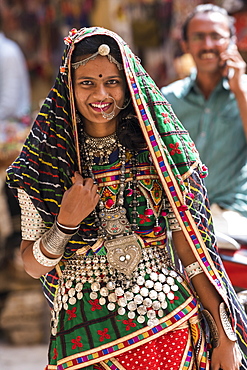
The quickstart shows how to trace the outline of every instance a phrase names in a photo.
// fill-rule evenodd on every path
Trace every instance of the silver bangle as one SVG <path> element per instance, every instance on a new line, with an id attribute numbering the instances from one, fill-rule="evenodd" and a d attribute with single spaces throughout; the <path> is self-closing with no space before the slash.
<path id="1" fill-rule="evenodd" d="M 41 240 L 44 248 L 48 253 L 56 255 L 63 254 L 65 249 L 65 247 L 68 242 L 75 233 L 71 234 L 69 234 L 65 233 L 60 230 L 55 222 L 51 228 L 46 232 L 42 235 Z"/>
<path id="2" fill-rule="evenodd" d="M 185 267 L 185 270 L 189 278 L 190 279 L 191 279 L 195 276 L 201 273 L 203 273 L 203 271 L 201 267 L 197 261 Z"/>
<path id="3" fill-rule="evenodd" d="M 227 337 L 232 341 L 237 341 L 237 336 L 235 332 L 233 331 L 230 320 L 227 314 L 225 307 L 225 303 L 223 302 L 221 302 L 219 306 L 219 311 L 221 323 Z"/>
<path id="4" fill-rule="evenodd" d="M 40 238 L 34 242 L 33 247 L 33 255 L 37 262 L 42 265 L 46 267 L 52 267 L 54 266 L 61 260 L 62 256 L 58 258 L 54 259 L 49 258 L 45 256 L 42 252 L 40 248 L 40 244 L 41 238 Z"/>
<path id="5" fill-rule="evenodd" d="M 63 229 L 59 231 L 61 231 L 65 233 L 67 232 L 65 231 L 70 231 L 66 234 L 74 234 L 70 232 L 72 232 L 76 233 L 78 230 L 80 226 L 81 225 L 79 225 L 75 227 L 68 227 L 61 224 L 56 220 L 56 223 L 59 229 Z"/>

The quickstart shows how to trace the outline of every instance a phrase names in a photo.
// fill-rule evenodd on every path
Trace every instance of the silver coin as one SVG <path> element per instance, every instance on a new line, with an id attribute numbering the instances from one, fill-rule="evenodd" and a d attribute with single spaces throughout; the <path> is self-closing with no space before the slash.
<path id="1" fill-rule="evenodd" d="M 122 297 L 118 299 L 118 305 L 122 307 L 126 307 L 127 303 L 127 301 L 125 297 Z"/>
<path id="2" fill-rule="evenodd" d="M 164 313 L 165 312 L 161 309 L 159 309 L 157 315 L 158 313 L 158 315 L 160 318 L 163 317 Z"/>
<path id="3" fill-rule="evenodd" d="M 61 310 L 63 306 L 62 302 L 61 301 L 58 305 L 58 310 L 60 311 Z M 66 302 L 65 304 L 67 304 Z"/>
<path id="4" fill-rule="evenodd" d="M 108 303 L 107 307 L 109 311 L 113 311 L 115 309 L 116 305 L 114 303 L 110 302 L 111 303 Z"/>
<path id="5" fill-rule="evenodd" d="M 165 275 L 161 273 L 161 274 L 158 275 L 158 280 L 162 283 L 164 283 L 166 280 L 166 276 Z"/>
<path id="6" fill-rule="evenodd" d="M 149 295 L 149 291 L 146 287 L 142 287 L 140 290 L 140 294 L 144 297 L 147 297 Z"/>
<path id="7" fill-rule="evenodd" d="M 138 316 L 137 319 L 138 323 L 144 323 L 145 321 L 145 317 L 143 316 Z"/>
<path id="8" fill-rule="evenodd" d="M 145 282 L 145 280 L 143 276 L 138 276 L 137 280 L 136 281 L 138 285 L 143 285 Z"/>
<path id="9" fill-rule="evenodd" d="M 76 291 L 75 292 L 75 288 L 70 288 L 68 291 L 68 293 L 69 297 L 73 297 L 74 296 Z"/>
<path id="10" fill-rule="evenodd" d="M 153 288 L 154 284 L 154 282 L 153 281 L 149 279 L 150 280 L 146 280 L 145 285 L 145 287 L 150 289 Z"/>
<path id="11" fill-rule="evenodd" d="M 156 272 L 152 272 L 150 275 L 150 279 L 153 281 L 157 281 L 158 279 L 158 274 Z"/>
<path id="12" fill-rule="evenodd" d="M 61 295 L 64 295 L 66 290 L 64 286 L 62 286 L 61 289 Z"/>
<path id="13" fill-rule="evenodd" d="M 110 302 L 116 302 L 117 300 L 116 294 L 114 293 L 110 293 L 108 296 L 109 303 Z"/>
<path id="14" fill-rule="evenodd" d="M 55 301 L 53 307 L 54 311 L 56 311 L 57 313 L 58 309 L 58 303 L 56 302 Z"/>
<path id="15" fill-rule="evenodd" d="M 153 300 L 157 299 L 158 294 L 157 291 L 153 290 L 152 289 L 149 293 L 149 298 L 151 298 Z"/>
<path id="16" fill-rule="evenodd" d="M 147 311 L 147 308 L 144 306 L 142 305 L 138 307 L 137 310 L 138 314 L 141 315 L 145 315 Z"/>
<path id="17" fill-rule="evenodd" d="M 152 305 L 152 300 L 149 298 L 145 298 L 143 302 L 143 305 L 147 307 L 151 307 Z"/>
<path id="18" fill-rule="evenodd" d="M 176 282 L 182 283 L 183 282 L 183 278 L 181 276 L 177 276 L 176 280 L 178 281 Z"/>
<path id="19" fill-rule="evenodd" d="M 166 294 L 163 292 L 159 292 L 157 297 L 160 302 L 164 302 L 166 299 Z"/>
<path id="20" fill-rule="evenodd" d="M 96 292 L 91 292 L 90 295 L 89 295 L 92 300 L 94 300 L 98 298 L 98 293 Z"/>
<path id="21" fill-rule="evenodd" d="M 106 287 L 110 290 L 116 289 L 115 288 L 115 282 L 111 281 L 109 281 L 106 285 Z"/>
<path id="22" fill-rule="evenodd" d="M 170 276 L 168 276 L 166 280 L 167 284 L 172 285 L 174 285 L 174 278 L 173 278 Z"/>
<path id="23" fill-rule="evenodd" d="M 81 280 L 82 283 L 86 283 L 87 282 L 87 278 L 86 277 L 82 277 Z"/>
<path id="24" fill-rule="evenodd" d="M 130 319 L 134 319 L 135 317 L 135 312 L 131 311 L 132 312 L 128 312 L 128 318 Z"/>
<path id="25" fill-rule="evenodd" d="M 67 311 L 68 309 L 68 305 L 69 304 L 65 303 L 63 305 L 64 310 Z"/>
<path id="26" fill-rule="evenodd" d="M 158 281 L 159 282 L 155 282 L 154 286 L 154 290 L 158 292 L 162 291 L 162 287 L 163 289 L 162 284 L 162 283 Z"/>
<path id="27" fill-rule="evenodd" d="M 128 301 L 132 300 L 134 296 L 133 292 L 128 291 L 124 293 L 124 296 L 127 300 Z"/>
<path id="28" fill-rule="evenodd" d="M 74 305 L 76 302 L 77 301 L 75 297 L 74 296 L 69 298 L 69 303 L 70 305 Z"/>
<path id="29" fill-rule="evenodd" d="M 150 319 L 147 321 L 147 325 L 150 327 L 153 327 L 159 324 L 159 320 L 156 318 L 152 319 Z"/>
<path id="30" fill-rule="evenodd" d="M 169 274 L 169 270 L 165 267 L 164 268 L 163 266 L 162 271 L 164 275 L 168 275 Z"/>
<path id="31" fill-rule="evenodd" d="M 163 292 L 167 294 L 168 293 L 170 292 L 170 286 L 168 284 L 164 284 L 163 287 Z"/>
<path id="32" fill-rule="evenodd" d="M 80 282 L 78 282 L 75 287 L 75 289 L 78 293 L 79 292 L 83 289 L 83 284 Z"/>
<path id="33" fill-rule="evenodd" d="M 124 315 L 126 311 L 125 308 L 121 307 L 119 307 L 118 310 L 118 314 L 120 315 Z"/>
<path id="34" fill-rule="evenodd" d="M 100 289 L 100 283 L 96 282 L 95 282 L 91 284 L 91 290 L 95 292 L 99 291 Z"/>
<path id="35" fill-rule="evenodd" d="M 178 291 L 179 287 L 175 284 L 171 286 L 171 290 L 174 291 Z"/>
<path id="36" fill-rule="evenodd" d="M 100 292 L 101 296 L 106 297 L 108 296 L 109 292 L 109 291 L 106 287 L 102 287 L 100 290 Z"/>
<path id="37" fill-rule="evenodd" d="M 68 294 L 65 294 L 62 299 L 62 302 L 65 303 L 67 302 L 68 298 Z"/>
<path id="38" fill-rule="evenodd" d="M 119 287 L 115 289 L 115 294 L 120 297 L 121 296 L 125 295 L 124 294 L 124 290 L 120 287 Z"/>
<path id="39" fill-rule="evenodd" d="M 166 309 L 168 305 L 169 304 L 165 301 L 161 303 L 161 305 L 162 309 Z"/>
<path id="40" fill-rule="evenodd" d="M 174 293 L 173 292 L 169 292 L 167 295 L 167 297 L 169 300 L 173 300 L 174 298 Z"/>
<path id="41" fill-rule="evenodd" d="M 142 295 L 138 294 L 134 297 L 134 302 L 139 305 L 140 304 L 142 304 L 143 300 L 144 299 Z"/>
<path id="42" fill-rule="evenodd" d="M 132 301 L 128 303 L 127 307 L 129 311 L 133 311 L 136 310 L 137 306 L 135 302 Z"/>
<path id="43" fill-rule="evenodd" d="M 77 295 L 77 299 L 80 300 L 82 299 L 83 295 L 83 293 L 82 292 L 78 292 Z"/>
<path id="44" fill-rule="evenodd" d="M 67 289 L 71 288 L 73 284 L 71 280 L 67 280 L 65 284 L 65 286 Z"/>
<path id="45" fill-rule="evenodd" d="M 102 296 L 99 300 L 99 304 L 102 306 L 106 304 L 106 299 L 103 297 Z"/>
<path id="46" fill-rule="evenodd" d="M 156 302 L 155 300 L 152 304 L 152 308 L 156 311 L 160 309 L 161 305 L 161 303 L 160 302 L 156 300 Z"/>
<path id="47" fill-rule="evenodd" d="M 134 285 L 131 290 L 132 290 L 132 292 L 136 294 L 139 293 L 140 289 L 141 288 L 137 285 Z"/>
<path id="48" fill-rule="evenodd" d="M 147 313 L 147 317 L 150 319 L 152 319 L 156 317 L 156 315 L 155 311 L 151 309 L 152 310 L 148 310 Z"/>
<path id="49" fill-rule="evenodd" d="M 174 278 L 176 278 L 178 274 L 177 273 L 177 272 L 173 270 L 172 269 L 169 273 L 170 276 Z"/>

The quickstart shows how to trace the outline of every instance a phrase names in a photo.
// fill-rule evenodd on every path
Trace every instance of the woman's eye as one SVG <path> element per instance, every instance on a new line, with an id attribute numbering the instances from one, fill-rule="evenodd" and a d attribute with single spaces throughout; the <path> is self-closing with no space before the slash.
<path id="1" fill-rule="evenodd" d="M 86 80 L 85 81 L 81 81 L 80 84 L 81 85 L 85 85 L 83 86 L 87 85 L 85 86 L 89 85 L 92 85 L 92 81 Z"/>
<path id="2" fill-rule="evenodd" d="M 117 84 L 120 82 L 118 80 L 114 79 L 112 80 L 110 80 L 106 83 L 111 84 Z"/>

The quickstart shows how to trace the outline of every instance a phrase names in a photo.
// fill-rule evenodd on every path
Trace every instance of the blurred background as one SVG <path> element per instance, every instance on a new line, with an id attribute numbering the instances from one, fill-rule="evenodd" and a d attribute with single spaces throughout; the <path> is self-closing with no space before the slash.
<path id="1" fill-rule="evenodd" d="M 187 15 L 195 6 L 210 1 L 186 0 L 0 0 L 0 12 L 2 19 L 2 30 L 5 36 L 18 44 L 25 58 L 30 84 L 30 110 L 25 124 L 28 130 L 40 107 L 53 84 L 60 62 L 64 46 L 63 39 L 71 28 L 78 28 L 92 26 L 103 26 L 116 32 L 128 42 L 132 49 L 141 59 L 142 63 L 159 87 L 188 75 L 193 65 L 189 55 L 183 54 L 180 45 L 180 35 L 181 25 Z M 49 331 L 49 317 L 48 306 L 43 297 L 39 281 L 33 279 L 24 272 L 18 250 L 20 242 L 20 224 L 19 209 L 16 201 L 5 186 L 5 170 L 15 157 L 22 145 L 25 136 L 19 138 L 15 151 L 0 149 L 0 366 L 1 370 L 11 369 L 26 370 L 37 370 L 45 368 Z M 223 7 L 235 17 L 239 49 L 246 62 L 247 58 L 247 7 L 246 0 L 219 0 L 210 2 Z"/>

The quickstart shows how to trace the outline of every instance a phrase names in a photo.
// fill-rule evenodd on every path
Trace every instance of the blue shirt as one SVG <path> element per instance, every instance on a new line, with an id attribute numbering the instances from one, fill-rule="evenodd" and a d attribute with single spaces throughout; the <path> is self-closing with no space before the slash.
<path id="1" fill-rule="evenodd" d="M 231 91 L 227 79 L 222 79 L 207 100 L 206 100 L 196 84 L 196 74 L 194 73 L 189 77 L 175 82 L 161 89 L 163 94 L 171 105 L 175 113 L 185 127 L 189 132 L 200 154 L 201 160 L 209 168 L 209 174 L 205 181 L 210 202 L 215 203 L 224 208 L 234 210 L 240 212 L 243 216 L 247 217 L 247 143 L 237 103 L 234 95 Z M 243 75 L 243 85 L 247 90 L 247 75 Z"/>

